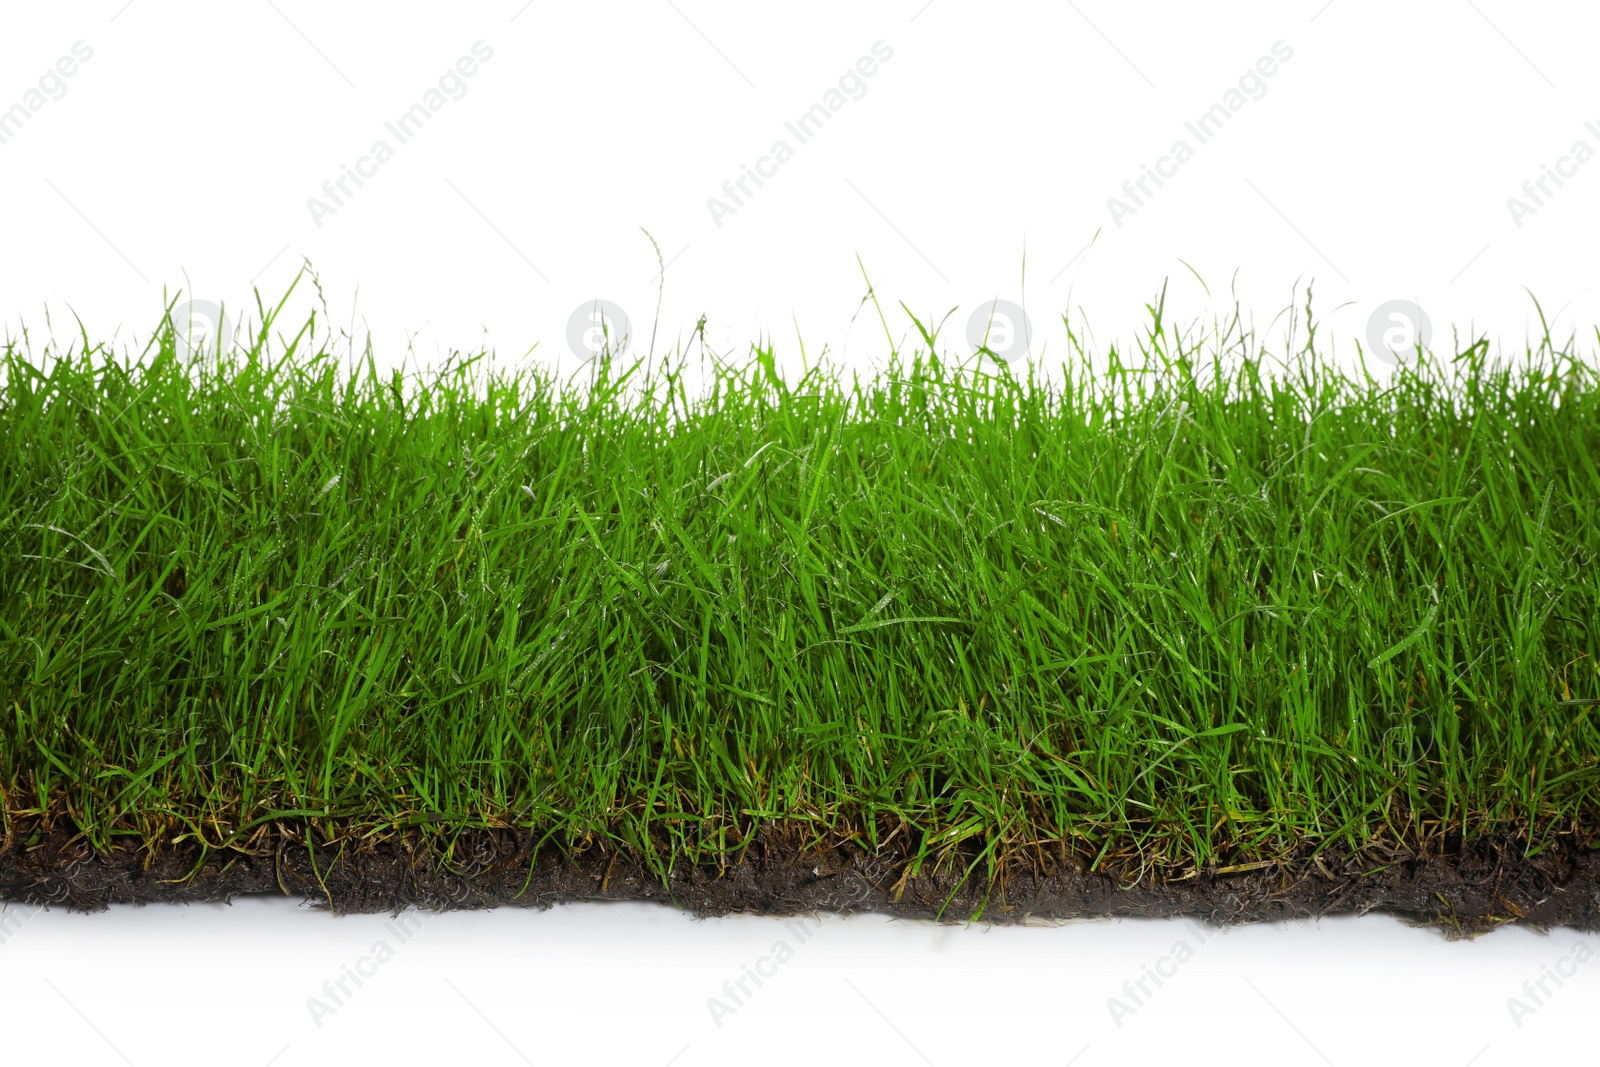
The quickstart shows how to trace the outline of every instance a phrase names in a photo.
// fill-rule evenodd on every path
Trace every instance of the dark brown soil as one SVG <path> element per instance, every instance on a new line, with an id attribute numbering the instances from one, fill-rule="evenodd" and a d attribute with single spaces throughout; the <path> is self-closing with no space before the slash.
<path id="1" fill-rule="evenodd" d="M 1442 834 L 1427 848 L 1342 854 L 1332 849 L 1246 870 L 1226 868 L 1163 878 L 1126 861 L 1091 873 L 1087 857 L 1062 856 L 1004 870 L 991 886 L 980 865 L 964 880 L 973 857 L 954 857 L 941 868 L 906 877 L 909 855 L 889 847 L 872 856 L 853 846 L 802 848 L 800 837 L 777 828 L 759 836 L 726 866 L 679 864 L 665 879 L 641 866 L 629 852 L 593 847 L 569 853 L 549 846 L 535 855 L 533 838 L 513 830 L 466 831 L 456 836 L 448 861 L 441 845 L 427 845 L 419 832 L 397 833 L 360 845 L 353 839 L 307 848 L 307 826 L 287 823 L 265 829 L 244 849 L 202 851 L 192 840 L 151 850 L 132 844 L 96 852 L 66 820 L 14 815 L 0 861 L 0 899 L 94 911 L 115 903 L 219 901 L 250 893 L 304 897 L 337 913 L 392 912 L 409 905 L 432 909 L 549 905 L 574 901 L 647 900 L 670 904 L 703 916 L 742 912 L 783 915 L 821 910 L 965 921 L 981 910 L 983 921 L 1001 923 L 1096 917 L 1192 917 L 1220 925 L 1383 911 L 1463 937 L 1507 923 L 1600 929 L 1600 852 L 1575 833 L 1556 834 L 1530 859 L 1525 842 L 1512 837 L 1479 838 L 1467 844 Z"/>

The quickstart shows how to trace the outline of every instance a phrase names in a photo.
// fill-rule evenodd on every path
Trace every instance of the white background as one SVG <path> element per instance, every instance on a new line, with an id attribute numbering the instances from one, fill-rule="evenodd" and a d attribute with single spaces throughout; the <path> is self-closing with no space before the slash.
<path id="1" fill-rule="evenodd" d="M 96 915 L 25 911 L 25 922 L 0 949 L 0 997 L 8 1063 L 176 1065 L 421 1064 L 594 1064 L 657 1067 L 714 1064 L 865 1064 L 950 1067 L 994 1063 L 1119 1067 L 1132 1064 L 1493 1067 L 1592 1059 L 1600 958 L 1577 963 L 1573 946 L 1600 947 L 1596 935 L 1504 928 L 1475 941 L 1454 942 L 1381 916 L 1207 930 L 1183 922 L 1097 921 L 1042 928 L 946 926 L 869 916 L 783 921 L 751 917 L 699 921 L 659 905 L 605 904 L 436 914 L 402 943 L 383 916 L 331 917 L 278 900 L 245 899 L 228 906 L 123 908 Z M 709 1004 L 781 941 L 794 951 L 730 1014 L 713 1015 Z M 308 1000 L 332 1004 L 325 989 L 383 940 L 394 951 L 331 1011 L 313 1015 Z M 1130 1013 L 1114 1017 L 1107 1002 L 1157 964 L 1173 975 Z M 1506 1001 L 1558 967 L 1572 973 L 1516 1025 Z M 1193 952 L 1181 964 L 1170 958 L 1180 940 Z"/>
<path id="2" fill-rule="evenodd" d="M 177 292 L 248 311 L 255 289 L 274 302 L 309 259 L 338 320 L 372 336 L 384 365 L 480 346 L 572 371 L 568 317 L 597 297 L 624 307 L 641 348 L 655 314 L 659 270 L 647 228 L 668 260 L 660 318 L 664 344 L 685 339 L 703 314 L 713 343 L 733 353 L 768 337 L 786 362 L 824 350 L 862 367 L 885 357 L 883 328 L 859 308 L 870 278 L 898 340 L 912 329 L 900 302 L 959 340 L 968 311 L 995 296 L 1027 305 L 1039 356 L 1060 355 L 1067 311 L 1103 344 L 1131 337 L 1163 282 L 1179 320 L 1228 313 L 1235 295 L 1263 329 L 1312 282 L 1325 336 L 1348 352 L 1378 303 L 1410 298 L 1432 316 L 1436 348 L 1483 331 L 1514 348 L 1538 328 L 1536 296 L 1558 336 L 1593 341 L 1600 303 L 1593 262 L 1600 160 L 1583 165 L 1517 226 L 1506 201 L 1583 141 L 1600 150 L 1600 79 L 1591 58 L 1600 12 L 1579 3 L 1520 5 L 1504 1 L 1246 3 L 816 3 L 790 8 L 693 0 L 571 4 L 331 5 L 289 0 L 191 5 L 111 2 L 0 7 L 0 110 L 19 103 L 78 41 L 93 51 L 0 146 L 0 316 L 9 335 L 67 335 L 76 314 L 94 337 L 138 346 Z M 1051 929 L 942 928 L 874 919 L 831 920 L 748 1006 L 715 1027 L 705 1001 L 786 933 L 773 920 L 694 921 L 659 907 L 601 906 L 435 917 L 350 1003 L 316 1027 L 305 1002 L 382 937 L 382 918 L 332 919 L 280 900 L 221 907 L 121 909 L 97 916 L 24 912 L 0 945 L 0 998 L 8 1059 L 82 1063 L 585 1062 L 642 1064 L 873 1062 L 1513 1064 L 1591 1048 L 1600 964 L 1590 964 L 1518 1028 L 1505 1002 L 1568 953 L 1578 934 L 1509 930 L 1455 945 L 1381 917 L 1230 931 L 1202 945 L 1182 923 L 1089 923 Z M 894 53 L 806 145 L 784 130 L 880 41 Z M 1117 1028 L 1105 1002 L 1182 937 L 1198 949 L 1157 997 Z M 406 145 L 385 130 L 480 41 L 494 52 Z M 1184 130 L 1281 41 L 1293 54 L 1205 145 Z M 795 155 L 719 227 L 705 203 L 782 137 Z M 1118 227 L 1106 203 L 1182 137 L 1195 156 Z M 306 203 L 382 138 L 396 153 L 319 226 Z"/>
<path id="3" fill-rule="evenodd" d="M 113 0 L 99 5 L 7 5 L 0 41 L 0 107 L 14 104 L 80 39 L 94 54 L 0 149 L 5 218 L 0 310 L 10 331 L 81 315 L 95 337 L 147 338 L 172 291 L 249 310 L 254 287 L 275 301 L 309 258 L 339 322 L 373 331 L 380 360 L 432 362 L 457 345 L 575 367 L 564 336 L 571 312 L 598 297 L 620 304 L 644 338 L 655 315 L 658 267 L 645 227 L 668 259 L 660 330 L 665 343 L 687 337 L 702 314 L 715 345 L 737 352 L 764 336 L 792 363 L 800 342 L 862 364 L 884 356 L 883 330 L 870 312 L 855 318 L 870 277 L 898 340 L 912 330 L 901 301 L 928 323 L 959 307 L 946 334 L 958 344 L 967 312 L 996 295 L 1026 305 L 1046 361 L 1061 354 L 1064 311 L 1091 324 L 1101 345 L 1132 336 L 1163 281 L 1180 320 L 1231 310 L 1234 292 L 1263 328 L 1312 282 L 1326 337 L 1347 348 L 1382 301 L 1418 300 L 1444 348 L 1452 326 L 1520 345 L 1541 302 L 1558 335 L 1591 338 L 1600 308 L 1589 245 L 1600 221 L 1600 159 L 1585 164 L 1517 227 L 1506 202 L 1583 139 L 1600 150 L 1600 77 L 1588 55 L 1600 13 L 1578 3 L 1519 5 L 1500 0 L 1254 3 L 808 3 L 786 11 L 705 0 L 570 4 L 368 5 L 252 0 L 226 5 Z M 879 40 L 894 53 L 809 143 L 797 144 L 783 126 L 815 104 Z M 494 53 L 411 141 L 399 145 L 383 126 L 411 108 L 479 40 Z M 1205 145 L 1184 131 L 1281 40 L 1293 54 Z M 796 154 L 719 228 L 705 202 L 782 137 Z M 1184 137 L 1195 156 L 1118 227 L 1106 203 Z M 306 202 L 384 138 L 396 155 L 319 226 Z"/>

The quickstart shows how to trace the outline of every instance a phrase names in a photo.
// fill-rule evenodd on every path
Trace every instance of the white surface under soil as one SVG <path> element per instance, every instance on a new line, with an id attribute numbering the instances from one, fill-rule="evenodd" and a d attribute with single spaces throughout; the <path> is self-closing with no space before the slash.
<path id="1" fill-rule="evenodd" d="M 566 905 L 552 909 L 335 917 L 281 899 L 246 898 L 231 905 L 119 907 L 89 915 L 11 907 L 5 911 L 0 973 L 7 1062 L 266 1065 L 392 1063 L 693 1065 L 704 1064 L 1108 1064 L 1505 1065 L 1545 1062 L 1590 1051 L 1600 1002 L 1600 935 L 1509 928 L 1459 943 L 1381 916 L 1216 929 L 1181 921 L 1088 921 L 1034 928 L 937 925 L 864 916 L 784 920 L 741 916 L 706 920 L 647 904 Z"/>

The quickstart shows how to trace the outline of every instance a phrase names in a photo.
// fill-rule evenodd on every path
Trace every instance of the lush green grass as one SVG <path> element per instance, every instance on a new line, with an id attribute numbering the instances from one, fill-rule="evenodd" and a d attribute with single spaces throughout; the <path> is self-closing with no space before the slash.
<path id="1" fill-rule="evenodd" d="M 991 360 L 950 360 L 928 336 L 868 381 L 816 369 L 786 383 L 766 350 L 689 388 L 687 355 L 652 375 L 607 364 L 581 389 L 463 357 L 422 381 L 343 361 L 310 329 L 286 340 L 270 322 L 255 345 L 197 382 L 165 338 L 135 359 L 80 340 L 39 354 L 7 347 L 0 407 L 0 775 L 13 813 L 63 799 L 87 834 L 200 832 L 211 843 L 276 816 L 324 816 L 347 825 L 526 825 L 562 843 L 605 834 L 661 856 L 736 846 L 760 822 L 785 821 L 863 839 L 903 826 L 927 855 L 1055 842 L 1145 856 L 1171 869 L 1320 842 L 1413 838 L 1434 821 L 1472 831 L 1594 817 L 1600 753 L 1596 624 L 1600 617 L 1600 395 L 1592 368 L 1551 344 L 1503 362 L 1482 344 L 1400 371 L 1342 372 L 1308 344 L 1275 370 L 1236 327 L 1180 338 L 1156 310 L 1147 338 L 1095 372 L 1076 348 L 1051 385 Z"/>

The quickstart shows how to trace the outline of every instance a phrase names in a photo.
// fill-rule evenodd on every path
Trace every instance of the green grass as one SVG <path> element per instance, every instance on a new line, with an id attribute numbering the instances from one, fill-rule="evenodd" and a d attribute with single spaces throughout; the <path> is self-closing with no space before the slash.
<path id="1" fill-rule="evenodd" d="M 143 354 L 119 356 L 86 337 L 38 353 L 7 345 L 0 396 L 0 778 L 11 814 L 64 806 L 91 841 L 192 833 L 213 845 L 276 818 L 360 830 L 521 825 L 562 846 L 604 837 L 659 860 L 731 850 L 772 823 L 865 843 L 899 831 L 925 856 L 1015 854 L 1040 845 L 1140 856 L 1169 872 L 1299 847 L 1593 822 L 1600 771 L 1596 626 L 1600 616 L 1600 396 L 1593 367 L 1547 338 L 1516 358 L 1492 358 L 1485 342 L 1402 369 L 1342 370 L 1305 335 L 1281 366 L 1237 323 L 1176 332 L 1155 305 L 1143 339 L 1090 362 L 1076 339 L 1050 383 L 990 359 L 952 359 L 927 332 L 866 379 L 815 368 L 786 382 L 768 349 L 733 367 L 705 363 L 694 345 L 655 370 L 604 362 L 581 388 L 469 355 L 424 378 L 338 355 L 318 325 L 284 337 L 267 306 L 257 338 L 200 380 L 175 356 L 170 327 Z"/>

